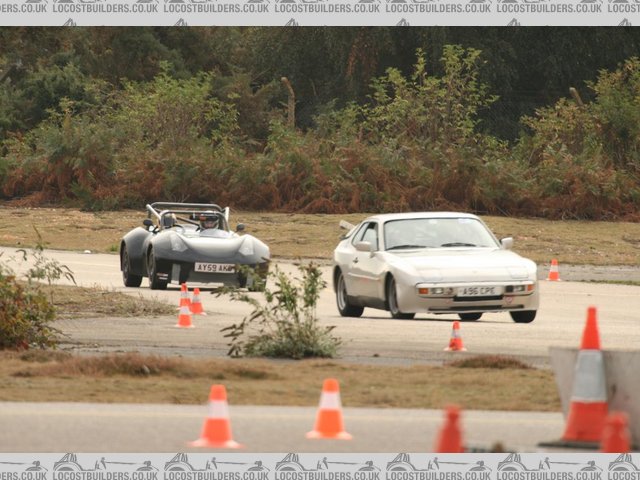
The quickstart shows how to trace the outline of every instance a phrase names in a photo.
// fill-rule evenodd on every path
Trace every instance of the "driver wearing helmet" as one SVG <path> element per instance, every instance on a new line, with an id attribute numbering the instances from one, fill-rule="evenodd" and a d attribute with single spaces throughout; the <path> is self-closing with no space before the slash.
<path id="1" fill-rule="evenodd" d="M 218 218 L 213 212 L 209 213 L 207 213 L 200 215 L 200 225 L 203 230 L 209 229 L 213 229 L 218 228 Z"/>

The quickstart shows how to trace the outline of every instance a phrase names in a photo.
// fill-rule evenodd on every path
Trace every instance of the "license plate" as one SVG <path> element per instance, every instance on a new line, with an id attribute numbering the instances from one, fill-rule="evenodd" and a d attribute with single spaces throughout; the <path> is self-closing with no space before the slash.
<path id="1" fill-rule="evenodd" d="M 206 263 L 195 263 L 195 272 L 214 273 L 235 273 L 235 264 L 228 264 Z"/>
<path id="2" fill-rule="evenodd" d="M 462 297 L 471 297 L 494 296 L 502 294 L 501 287 L 495 286 L 470 286 L 468 287 L 462 287 L 458 288 L 457 296 Z"/>

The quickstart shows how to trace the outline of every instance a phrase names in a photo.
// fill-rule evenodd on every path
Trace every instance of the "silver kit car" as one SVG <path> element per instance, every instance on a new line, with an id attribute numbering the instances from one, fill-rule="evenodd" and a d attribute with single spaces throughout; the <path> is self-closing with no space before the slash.
<path id="1" fill-rule="evenodd" d="M 486 312 L 508 312 L 516 323 L 528 323 L 534 321 L 539 304 L 539 294 L 536 263 L 511 251 L 513 239 L 509 237 L 499 241 L 479 217 L 470 214 L 449 212 L 430 212 L 375 215 L 354 226 L 342 221 L 341 226 L 350 230 L 341 240 L 334 252 L 333 280 L 338 310 L 342 316 L 360 317 L 365 307 L 390 311 L 393 318 L 410 319 L 420 312 L 435 314 L 456 314 L 463 320 L 477 320 Z"/>
<path id="2" fill-rule="evenodd" d="M 229 227 L 229 207 L 223 208 L 214 204 L 172 203 L 158 202 L 145 206 L 149 217 L 144 219 L 142 227 L 138 227 L 123 236 L 120 247 L 120 262 L 124 285 L 128 287 L 140 287 L 143 277 L 148 277 L 150 289 L 165 289 L 170 282 L 182 283 L 187 282 L 218 283 L 254 289 L 258 288 L 267 272 L 270 259 L 270 249 L 262 242 L 249 234 L 239 235 L 244 229 L 244 224 L 239 224 L 233 232 Z M 238 268 L 243 265 L 249 268 Z"/>

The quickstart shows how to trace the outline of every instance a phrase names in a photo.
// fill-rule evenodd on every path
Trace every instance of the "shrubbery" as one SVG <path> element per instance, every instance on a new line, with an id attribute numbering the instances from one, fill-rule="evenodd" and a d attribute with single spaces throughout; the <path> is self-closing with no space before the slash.
<path id="1" fill-rule="evenodd" d="M 45 294 L 37 288 L 18 282 L 15 276 L 0 271 L 0 349 L 28 349 L 31 345 L 42 348 L 55 346 L 57 342 L 57 331 L 49 325 L 55 318 L 55 309 Z"/>
<path id="2" fill-rule="evenodd" d="M 167 63 L 150 82 L 124 82 L 122 88 L 107 92 L 103 83 L 90 81 L 71 68 L 76 86 L 69 98 L 64 98 L 37 127 L 5 141 L 0 163 L 0 186 L 5 198 L 22 198 L 25 203 L 68 202 L 90 209 L 136 207 L 150 200 L 213 201 L 246 209 L 327 213 L 446 209 L 466 210 L 481 213 L 593 219 L 637 218 L 636 206 L 640 198 L 640 60 L 633 58 L 613 72 L 603 71 L 591 86 L 593 101 L 582 105 L 565 98 L 522 119 L 523 133 L 513 145 L 484 132 L 479 118 L 497 99 L 479 79 L 483 55 L 477 50 L 448 45 L 443 52 L 441 76 L 429 75 L 424 54 L 420 50 L 410 75 L 393 68 L 372 82 L 368 101 L 338 108 L 331 102 L 315 120 L 315 127 L 304 131 L 287 128 L 282 110 L 273 106 L 281 95 L 273 83 L 255 90 L 246 75 L 209 73 L 176 79 Z"/>
<path id="3" fill-rule="evenodd" d="M 0 349 L 27 349 L 31 347 L 47 348 L 57 346 L 59 339 L 59 331 L 50 325 L 56 318 L 56 314 L 52 295 L 49 299 L 42 290 L 38 281 L 45 281 L 51 286 L 53 282 L 63 277 L 75 283 L 73 272 L 65 265 L 60 264 L 57 260 L 52 260 L 45 257 L 43 243 L 38 231 L 38 244 L 29 256 L 26 250 L 18 250 L 22 255 L 22 261 L 27 261 L 30 255 L 32 259 L 32 266 L 25 272 L 25 281 L 20 281 L 4 262 L 0 261 Z"/>
<path id="4" fill-rule="evenodd" d="M 258 356 L 299 359 L 313 357 L 332 357 L 336 355 L 340 340 L 330 334 L 334 327 L 326 327 L 319 325 L 316 313 L 316 307 L 320 292 L 326 286 L 319 267 L 312 263 L 299 268 L 303 275 L 301 281 L 295 281 L 288 275 L 277 268 L 268 274 L 267 279 L 272 279 L 273 285 L 267 280 L 262 293 L 264 298 L 260 299 L 253 295 L 239 290 L 231 290 L 227 292 L 232 300 L 247 303 L 253 307 L 252 313 L 241 321 L 222 330 L 230 340 L 229 356 Z"/>

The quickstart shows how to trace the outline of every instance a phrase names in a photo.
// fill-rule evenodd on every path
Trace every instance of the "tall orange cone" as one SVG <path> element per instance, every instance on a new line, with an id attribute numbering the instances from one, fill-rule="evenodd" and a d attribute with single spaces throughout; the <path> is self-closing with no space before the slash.
<path id="1" fill-rule="evenodd" d="M 571 401 L 565 431 L 562 439 L 566 441 L 593 442 L 600 442 L 605 420 L 608 410 L 604 363 L 603 355 L 600 349 L 600 341 L 596 316 L 596 308 L 592 306 L 588 308 L 586 324 L 583 333 L 581 345 L 577 358 L 575 368 Z"/>
<path id="2" fill-rule="evenodd" d="M 186 283 L 182 283 L 181 286 L 180 300 L 178 310 L 179 310 L 184 306 L 185 306 L 190 309 L 191 303 L 188 293 L 188 288 Z"/>
<path id="3" fill-rule="evenodd" d="M 445 413 L 446 415 L 445 422 L 438 435 L 434 449 L 434 452 L 439 453 L 463 453 L 464 451 L 462 444 L 462 436 L 459 424 L 460 408 L 454 405 L 452 405 L 447 407 Z"/>
<path id="4" fill-rule="evenodd" d="M 550 281 L 560 281 L 559 275 L 558 264 L 557 259 L 552 259 L 551 262 L 550 268 L 547 280 Z"/>
<path id="5" fill-rule="evenodd" d="M 466 351 L 467 349 L 463 346 L 463 342 L 460 333 L 460 325 L 459 321 L 453 321 L 452 335 L 449 344 L 444 350 L 447 351 Z"/>
<path id="6" fill-rule="evenodd" d="M 600 452 L 609 453 L 628 453 L 631 449 L 631 443 L 630 434 L 628 428 L 628 422 L 627 415 L 621 412 L 615 412 L 606 417 L 600 448 Z"/>
<path id="7" fill-rule="evenodd" d="M 174 327 L 181 328 L 194 328 L 192 321 L 191 313 L 188 306 L 182 306 L 179 313 L 178 318 L 178 322 Z"/>
<path id="8" fill-rule="evenodd" d="M 335 439 L 348 440 L 352 439 L 352 435 L 346 432 L 344 428 L 339 388 L 339 382 L 335 379 L 330 378 L 324 380 L 320 403 L 315 422 L 314 430 L 306 434 L 306 438 L 313 439 Z"/>
<path id="9" fill-rule="evenodd" d="M 189 443 L 190 446 L 198 447 L 221 448 L 242 448 L 243 446 L 232 439 L 231 427 L 227 399 L 226 386 L 217 384 L 211 387 L 209 399 L 209 411 L 203 426 L 200 438 L 197 440 Z"/>
<path id="10" fill-rule="evenodd" d="M 190 310 L 192 314 L 197 315 L 206 315 L 203 308 L 200 298 L 200 291 L 198 287 L 195 287 L 193 293 L 193 297 L 190 302 Z"/>

